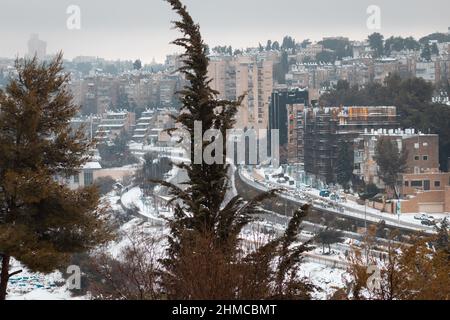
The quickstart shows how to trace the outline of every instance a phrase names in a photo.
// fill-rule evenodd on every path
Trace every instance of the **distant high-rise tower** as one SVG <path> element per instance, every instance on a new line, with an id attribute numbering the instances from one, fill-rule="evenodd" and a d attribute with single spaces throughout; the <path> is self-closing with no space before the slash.
<path id="1" fill-rule="evenodd" d="M 28 42 L 28 56 L 31 58 L 35 56 L 40 60 L 44 59 L 46 55 L 47 43 L 44 41 L 39 39 L 39 35 L 37 34 L 32 34 L 29 41 Z"/>

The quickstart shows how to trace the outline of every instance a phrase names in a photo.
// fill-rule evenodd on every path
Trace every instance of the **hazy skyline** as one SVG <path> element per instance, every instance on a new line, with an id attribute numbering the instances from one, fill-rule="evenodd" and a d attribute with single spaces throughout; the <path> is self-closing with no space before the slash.
<path id="1" fill-rule="evenodd" d="M 97 56 L 113 60 L 141 59 L 145 62 L 150 62 L 154 58 L 161 63 L 165 55 L 179 50 L 174 46 L 169 44 L 178 34 L 172 28 L 171 20 L 175 18 L 168 4 L 161 0 L 130 0 L 126 1 L 86 0 L 0 0 L 0 57 L 23 56 L 27 51 L 27 44 L 30 34 L 37 33 L 48 44 L 47 53 L 54 53 L 63 49 L 66 58 L 70 59 L 76 56 Z M 281 41 L 284 35 L 290 35 L 298 41 L 306 39 L 318 40 L 327 36 L 346 36 L 352 39 L 361 40 L 374 31 L 365 27 L 368 16 L 366 10 L 369 5 L 378 5 L 381 9 L 381 30 L 374 30 L 388 36 L 395 35 L 420 37 L 436 31 L 445 32 L 450 25 L 450 0 L 432 0 L 412 4 L 405 0 L 390 1 L 386 0 L 297 1 L 289 0 L 184 0 L 195 20 L 199 22 L 206 42 L 211 46 L 220 45 L 230 45 L 236 48 L 265 44 L 268 39 Z M 81 30 L 67 30 L 66 23 L 69 16 L 65 11 L 69 5 L 78 5 L 81 10 Z"/>

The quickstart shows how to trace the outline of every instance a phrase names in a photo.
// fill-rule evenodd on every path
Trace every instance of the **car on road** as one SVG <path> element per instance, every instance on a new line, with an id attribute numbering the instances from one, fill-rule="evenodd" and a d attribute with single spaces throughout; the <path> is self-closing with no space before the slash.
<path id="1" fill-rule="evenodd" d="M 431 226 L 435 225 L 435 222 L 431 220 L 425 219 L 427 220 L 423 220 L 422 219 L 421 224 L 427 226 Z"/>
<path id="2" fill-rule="evenodd" d="M 331 193 L 330 199 L 337 202 L 340 202 L 341 199 L 339 195 L 335 193 L 333 193 L 332 195 Z"/>
<path id="3" fill-rule="evenodd" d="M 324 197 L 326 198 L 330 197 L 330 191 L 328 190 L 321 190 L 319 194 L 320 197 Z"/>
<path id="4" fill-rule="evenodd" d="M 422 221 L 427 220 L 431 219 L 430 218 L 427 214 L 418 214 L 420 215 L 416 215 L 415 214 L 414 219 Z"/>

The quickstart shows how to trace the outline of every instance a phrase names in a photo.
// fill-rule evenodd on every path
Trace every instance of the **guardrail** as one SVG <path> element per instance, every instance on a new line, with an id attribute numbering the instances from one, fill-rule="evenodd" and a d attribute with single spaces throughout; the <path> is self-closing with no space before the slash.
<path id="1" fill-rule="evenodd" d="M 347 270 L 348 266 L 347 262 L 341 260 L 337 260 L 330 257 L 320 256 L 315 254 L 309 253 L 304 253 L 304 261 L 309 262 L 315 263 L 327 266 L 332 268 L 336 268 L 344 270 Z"/>

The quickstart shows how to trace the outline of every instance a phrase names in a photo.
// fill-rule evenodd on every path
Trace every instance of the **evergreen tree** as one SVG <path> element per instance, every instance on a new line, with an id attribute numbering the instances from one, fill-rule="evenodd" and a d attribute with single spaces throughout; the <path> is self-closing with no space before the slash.
<path id="1" fill-rule="evenodd" d="M 336 170 L 337 181 L 346 191 L 349 187 L 349 183 L 353 177 L 354 163 L 354 154 L 352 144 L 348 142 L 344 141 L 340 143 L 338 149 L 338 153 L 337 157 Z"/>
<path id="2" fill-rule="evenodd" d="M 186 171 L 189 179 L 184 184 L 184 189 L 163 181 L 158 182 L 169 188 L 174 198 L 174 218 L 169 221 L 170 230 L 168 256 L 163 262 L 165 268 L 162 281 L 163 287 L 168 298 L 187 299 L 207 299 L 265 298 L 285 296 L 301 298 L 308 298 L 311 289 L 303 280 L 299 281 L 297 277 L 290 278 L 302 253 L 310 249 L 307 243 L 294 250 L 289 250 L 298 232 L 301 221 L 308 211 L 308 207 L 304 207 L 295 214 L 285 235 L 266 244 L 250 254 L 242 256 L 240 236 L 242 228 L 255 219 L 255 214 L 262 214 L 258 204 L 274 195 L 275 191 L 261 194 L 251 201 L 246 203 L 239 195 L 226 202 L 226 196 L 231 186 L 229 175 L 230 168 L 228 164 L 194 163 L 196 148 L 192 142 L 190 152 L 191 163 L 177 165 Z M 181 111 L 176 120 L 194 141 L 194 123 L 198 120 L 202 125 L 202 137 L 207 129 L 217 129 L 226 142 L 227 130 L 233 127 L 235 115 L 243 97 L 236 101 L 224 101 L 216 99 L 217 93 L 209 85 L 207 71 L 209 62 L 203 48 L 203 41 L 199 28 L 179 0 L 167 0 L 182 19 L 174 24 L 185 35 L 172 43 L 183 47 L 186 51 L 183 55 L 184 66 L 180 70 L 190 83 L 180 92 L 182 103 Z M 285 262 L 273 269 L 273 261 L 278 258 Z M 209 145 L 210 141 L 201 141 L 202 152 Z M 274 284 L 278 284 L 280 290 L 274 290 Z M 222 155 L 225 159 L 226 147 Z"/>
<path id="3" fill-rule="evenodd" d="M 261 43 L 259 43 L 258 48 L 259 52 L 263 52 L 264 50 L 264 48 Z"/>
<path id="4" fill-rule="evenodd" d="M 63 73 L 62 55 L 60 54 L 48 64 L 39 64 L 37 59 L 16 61 L 17 76 L 13 78 L 4 91 L 0 91 L 0 253 L 2 265 L 0 280 L 0 301 L 6 298 L 8 279 L 17 272 L 10 272 L 10 258 L 14 258 L 32 271 L 47 273 L 65 265 L 72 254 L 87 251 L 109 239 L 106 225 L 99 215 L 99 194 L 95 187 L 88 187 L 73 191 L 54 177 L 66 178 L 74 175 L 88 159 L 87 153 L 90 146 L 82 130 L 74 132 L 70 127 L 70 119 L 77 114 L 78 109 L 72 102 L 72 98 L 68 86 L 69 76 Z"/>
<path id="5" fill-rule="evenodd" d="M 145 194 L 149 195 L 156 184 L 151 181 L 158 180 L 162 180 L 167 173 L 172 169 L 172 164 L 169 158 L 165 157 L 158 157 L 158 155 L 154 153 L 149 152 L 144 155 L 142 168 L 136 172 L 135 177 L 135 182 L 139 184 L 143 190 Z"/>
<path id="6" fill-rule="evenodd" d="M 436 226 L 436 231 L 437 233 L 435 242 L 435 246 L 438 250 L 442 250 L 446 252 L 449 256 L 449 260 L 450 258 L 450 251 L 449 230 L 449 223 L 447 219 L 448 218 L 444 218 L 439 227 Z"/>
<path id="7" fill-rule="evenodd" d="M 330 227 L 327 227 L 327 228 L 318 233 L 316 237 L 316 241 L 322 244 L 322 252 L 325 253 L 325 246 L 329 247 L 328 248 L 328 254 L 332 253 L 331 252 L 331 245 L 337 243 L 341 243 L 343 240 L 343 233 L 340 231 Z"/>
<path id="8" fill-rule="evenodd" d="M 278 41 L 275 41 L 272 45 L 272 50 L 279 51 L 280 49 L 280 45 Z"/>
<path id="9" fill-rule="evenodd" d="M 431 61 L 431 54 L 432 56 L 431 48 L 429 44 L 430 43 L 425 43 L 425 44 L 422 50 L 421 54 L 421 58 L 425 60 L 426 61 Z"/>
<path id="10" fill-rule="evenodd" d="M 233 51 L 232 46 L 229 46 L 227 49 L 227 53 L 230 57 L 231 56 L 233 55 Z"/>
<path id="11" fill-rule="evenodd" d="M 384 51 L 384 36 L 379 33 L 374 33 L 370 35 L 369 36 L 368 38 L 371 49 L 375 51 L 375 56 L 378 57 L 382 56 Z"/>
<path id="12" fill-rule="evenodd" d="M 436 43 L 433 43 L 433 44 L 430 49 L 431 51 L 431 55 L 435 55 L 438 56 L 439 54 L 439 49 Z"/>
<path id="13" fill-rule="evenodd" d="M 123 130 L 120 134 L 115 137 L 112 143 L 102 143 L 97 145 L 101 159 L 100 164 L 101 162 L 102 167 L 108 168 L 119 167 L 126 165 L 138 163 L 138 159 L 131 153 L 128 143 L 130 136 L 127 132 Z"/>
<path id="14" fill-rule="evenodd" d="M 407 37 L 409 38 L 404 39 L 405 49 L 409 50 L 413 50 L 416 51 L 420 49 L 420 44 L 417 40 L 412 37 Z"/>
<path id="15" fill-rule="evenodd" d="M 282 46 L 280 47 L 284 50 L 293 49 L 295 49 L 296 43 L 295 44 L 295 39 L 289 36 L 285 36 L 283 39 Z"/>
<path id="16" fill-rule="evenodd" d="M 345 57 L 352 56 L 353 54 L 353 50 L 350 41 L 346 39 L 326 39 L 319 42 L 320 45 L 321 43 L 326 50 L 331 50 L 338 60 L 342 60 Z"/>
<path id="17" fill-rule="evenodd" d="M 133 64 L 133 68 L 136 70 L 141 70 L 142 68 L 142 64 L 141 60 L 137 59 Z"/>
<path id="18" fill-rule="evenodd" d="M 377 163 L 379 169 L 378 173 L 381 179 L 382 179 L 386 186 L 391 188 L 394 192 L 396 197 L 398 198 L 397 183 L 398 175 L 404 172 L 406 165 L 407 154 L 404 150 L 400 153 L 396 143 L 392 142 L 389 138 L 382 137 L 378 142 L 376 146 L 375 156 L 374 158 Z"/>

